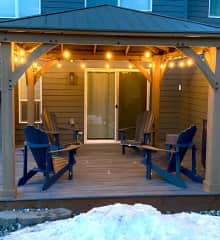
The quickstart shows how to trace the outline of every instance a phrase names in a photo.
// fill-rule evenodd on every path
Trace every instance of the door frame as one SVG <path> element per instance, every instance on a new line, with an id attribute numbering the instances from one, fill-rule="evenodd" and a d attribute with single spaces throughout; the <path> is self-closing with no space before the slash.
<path id="1" fill-rule="evenodd" d="M 91 72 L 113 72 L 115 75 L 115 106 L 119 104 L 119 73 L 122 72 L 140 72 L 140 71 L 136 69 L 116 68 L 108 68 L 110 69 L 102 68 L 86 68 L 84 71 L 84 143 L 88 144 L 107 143 L 118 143 L 117 137 L 118 133 L 118 108 L 115 107 L 115 128 L 114 139 L 111 140 L 107 139 L 95 139 L 91 140 L 87 139 L 87 119 L 88 121 L 87 114 L 88 106 L 87 102 L 88 78 L 88 73 Z M 150 109 L 150 83 L 151 82 L 147 81 L 146 98 L 146 110 L 149 111 Z"/>

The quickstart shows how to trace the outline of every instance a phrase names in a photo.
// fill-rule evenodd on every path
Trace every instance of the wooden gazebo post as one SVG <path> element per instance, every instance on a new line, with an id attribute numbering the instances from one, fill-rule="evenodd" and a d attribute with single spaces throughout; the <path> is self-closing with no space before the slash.
<path id="1" fill-rule="evenodd" d="M 2 188 L 0 193 L 1 197 L 16 197 L 15 172 L 15 144 L 14 121 L 14 91 L 12 83 L 12 77 L 11 52 L 12 50 L 11 43 L 2 43 L 0 46 L 0 61 L 1 83 L 1 98 L 2 104 L 1 102 L 2 132 L 2 167 L 3 171 L 2 172 Z"/>
<path id="2" fill-rule="evenodd" d="M 204 183 L 204 190 L 210 192 L 220 192 L 220 149 L 219 145 L 220 137 L 220 88 L 219 90 L 220 82 L 220 48 L 216 47 L 209 48 L 209 52 L 205 55 L 208 64 L 205 63 L 191 48 L 187 47 L 178 48 L 186 55 L 193 58 L 197 66 L 206 78 L 209 84 L 208 97 L 208 103 L 207 126 L 207 138 L 206 167 L 206 171 Z"/>
<path id="3" fill-rule="evenodd" d="M 12 60 L 11 56 L 12 48 L 11 43 L 5 42 L 0 44 L 0 73 L 2 86 L 1 87 L 1 102 L 2 110 L 1 108 L 2 124 L 2 167 L 5 171 L 2 171 L 2 189 L 0 189 L 0 197 L 15 198 L 17 190 L 15 180 L 15 139 L 14 104 L 14 96 L 13 87 L 26 70 L 31 66 L 33 62 L 37 60 L 41 55 L 49 51 L 58 45 L 52 44 L 42 44 L 35 48 L 33 52 L 28 55 L 26 63 L 20 66 L 15 68 L 12 73 Z M 32 115 L 30 119 L 34 119 Z"/>

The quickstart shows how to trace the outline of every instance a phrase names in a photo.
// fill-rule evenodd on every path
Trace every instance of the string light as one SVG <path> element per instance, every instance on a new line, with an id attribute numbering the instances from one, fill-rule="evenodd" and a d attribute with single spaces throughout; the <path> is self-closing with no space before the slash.
<path id="1" fill-rule="evenodd" d="M 146 51 L 145 54 L 146 59 L 147 58 L 151 57 L 151 52 L 150 51 Z"/>
<path id="2" fill-rule="evenodd" d="M 192 66 L 193 64 L 193 60 L 191 58 L 187 60 L 187 64 L 188 66 Z"/>
<path id="3" fill-rule="evenodd" d="M 65 58 L 67 59 L 70 58 L 70 52 L 66 50 L 63 52 L 64 59 Z"/>
<path id="4" fill-rule="evenodd" d="M 111 52 L 107 52 L 106 55 L 106 57 L 109 61 L 112 57 L 112 53 Z"/>
<path id="5" fill-rule="evenodd" d="M 160 66 L 161 69 L 164 69 L 165 67 L 164 63 L 163 65 L 162 63 Z"/>
<path id="6" fill-rule="evenodd" d="M 17 63 L 19 59 L 17 58 L 19 57 L 14 57 L 14 62 Z"/>
<path id="7" fill-rule="evenodd" d="M 133 65 L 131 64 L 129 64 L 128 68 L 131 69 L 133 68 Z"/>
<path id="8" fill-rule="evenodd" d="M 23 64 L 26 62 L 25 58 L 23 57 L 20 58 L 20 63 Z"/>
<path id="9" fill-rule="evenodd" d="M 57 68 L 61 68 L 62 66 L 62 65 L 59 61 L 57 64 Z"/>
<path id="10" fill-rule="evenodd" d="M 183 68 L 185 65 L 184 61 L 180 61 L 179 63 L 179 67 Z"/>
<path id="11" fill-rule="evenodd" d="M 36 62 L 34 62 L 33 65 L 34 68 L 37 68 L 38 67 L 38 63 Z"/>
<path id="12" fill-rule="evenodd" d="M 152 63 L 149 63 L 148 66 L 150 68 L 152 68 L 153 64 L 152 66 Z"/>
<path id="13" fill-rule="evenodd" d="M 85 63 L 81 63 L 81 65 L 80 65 L 82 69 L 85 69 L 86 66 Z"/>
<path id="14" fill-rule="evenodd" d="M 168 64 L 169 68 L 173 68 L 175 66 L 174 61 L 173 63 L 172 61 Z"/>

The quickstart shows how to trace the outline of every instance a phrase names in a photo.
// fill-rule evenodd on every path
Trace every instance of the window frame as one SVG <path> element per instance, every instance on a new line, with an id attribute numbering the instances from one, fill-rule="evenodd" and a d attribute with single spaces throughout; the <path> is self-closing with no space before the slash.
<path id="1" fill-rule="evenodd" d="M 26 98 L 21 98 L 21 82 L 19 79 L 18 84 L 18 112 L 19 118 L 18 116 L 19 122 L 19 124 L 25 124 L 29 123 L 27 121 L 23 121 L 22 118 L 22 106 L 21 108 L 22 104 L 20 103 L 24 102 L 28 102 L 28 99 Z M 40 81 L 40 98 L 38 99 L 34 99 L 34 102 L 39 102 L 40 104 L 40 121 L 34 121 L 34 123 L 39 124 L 43 123 L 42 122 L 41 116 L 42 114 L 42 77 L 40 77 L 38 81 Z M 26 81 L 26 77 L 24 76 L 25 81 Z M 23 77 L 22 75 L 21 79 Z"/>
<path id="2" fill-rule="evenodd" d="M 211 18 L 220 18 L 220 15 L 218 16 L 211 15 L 211 11 L 210 13 L 211 9 L 211 0 L 209 0 L 209 4 L 208 13 L 208 17 Z"/>
<path id="3" fill-rule="evenodd" d="M 150 1 L 150 9 L 148 10 L 141 10 L 137 9 L 129 8 L 130 9 L 138 11 L 148 12 L 152 12 L 152 4 L 153 0 L 147 0 Z M 84 7 L 87 8 L 87 0 L 84 0 Z M 120 7 L 121 7 L 120 4 L 120 0 L 117 0 L 117 6 Z"/>
<path id="4" fill-rule="evenodd" d="M 154 0 L 147 0 L 150 1 L 150 9 L 146 10 L 146 9 L 139 10 L 141 9 L 137 9 L 126 7 L 129 9 L 135 10 L 138 11 L 148 12 L 152 12 L 152 1 Z M 121 0 L 117 0 L 117 5 L 118 7 L 122 7 L 120 4 Z M 124 8 L 126 8 L 125 6 Z"/>
<path id="5" fill-rule="evenodd" d="M 14 16 L 6 16 L 8 17 L 4 16 L 0 16 L 0 20 L 1 18 L 3 19 L 13 18 L 12 19 L 23 17 L 28 17 L 29 15 L 25 16 L 19 16 L 19 0 L 14 0 L 15 3 Z M 38 0 L 39 6 L 38 13 L 34 14 L 34 15 L 41 14 L 41 0 Z M 32 15 L 30 15 L 30 16 L 34 16 Z"/>

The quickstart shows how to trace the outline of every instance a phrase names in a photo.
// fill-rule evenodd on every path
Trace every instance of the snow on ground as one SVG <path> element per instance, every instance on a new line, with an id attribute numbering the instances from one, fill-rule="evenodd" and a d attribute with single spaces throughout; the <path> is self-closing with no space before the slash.
<path id="1" fill-rule="evenodd" d="M 220 239 L 220 217 L 194 213 L 162 214 L 156 209 L 149 205 L 137 204 L 134 205 L 118 204 L 95 208 L 86 213 L 81 214 L 73 218 L 40 224 L 35 226 L 22 229 L 0 239 L 9 240 L 40 240 L 44 239 L 53 240 L 199 240 L 215 240 Z"/>

